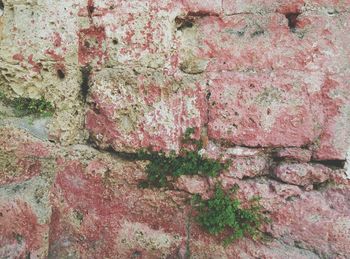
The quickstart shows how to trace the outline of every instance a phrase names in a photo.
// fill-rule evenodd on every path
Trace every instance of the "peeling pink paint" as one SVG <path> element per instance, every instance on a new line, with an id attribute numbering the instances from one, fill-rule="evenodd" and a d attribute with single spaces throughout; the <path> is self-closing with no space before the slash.
<path id="1" fill-rule="evenodd" d="M 13 59 L 21 62 L 24 61 L 24 56 L 22 54 L 18 53 L 18 54 L 13 55 Z"/>
<path id="2" fill-rule="evenodd" d="M 42 64 L 41 63 L 37 63 L 33 61 L 33 54 L 31 54 L 28 58 L 28 63 L 31 65 L 34 72 L 38 73 L 40 72 L 42 68 Z"/>
<path id="3" fill-rule="evenodd" d="M 54 47 L 59 48 L 57 47 L 61 47 L 62 43 L 62 39 L 59 33 L 55 32 L 53 38 L 54 42 L 53 46 L 54 44 Z"/>
<path id="4" fill-rule="evenodd" d="M 0 221 L 0 256 L 3 257 L 24 258 L 30 256 L 40 256 L 40 251 L 43 247 L 44 239 L 48 229 L 47 225 L 43 225 L 38 223 L 37 215 L 35 215 L 32 209 L 24 201 L 16 201 L 7 203 L 2 200 L 0 203 L 0 210 L 1 214 Z"/>
<path id="5" fill-rule="evenodd" d="M 49 55 L 51 58 L 58 62 L 62 62 L 64 61 L 64 57 L 56 53 L 56 51 L 51 49 L 49 49 L 45 51 L 45 54 Z"/>
<path id="6" fill-rule="evenodd" d="M 90 63 L 95 59 L 99 65 L 103 64 L 102 63 L 106 58 L 106 51 L 104 50 L 102 45 L 104 44 L 106 37 L 105 31 L 104 27 L 91 26 L 90 28 L 85 29 L 81 29 L 78 34 L 79 38 L 78 58 L 81 65 L 86 65 Z"/>

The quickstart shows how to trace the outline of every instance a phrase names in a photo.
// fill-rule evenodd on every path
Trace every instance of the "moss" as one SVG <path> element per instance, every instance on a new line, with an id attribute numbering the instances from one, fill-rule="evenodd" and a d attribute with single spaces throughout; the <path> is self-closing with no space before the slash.
<path id="1" fill-rule="evenodd" d="M 47 116 L 51 116 L 54 110 L 54 109 L 51 103 L 45 100 L 43 97 L 39 99 L 26 98 L 20 97 L 12 99 L 7 98 L 4 94 L 0 92 L 0 100 L 5 104 L 11 107 L 15 110 L 15 115 L 20 117 L 30 115 L 41 116 L 45 117 Z"/>
<path id="2" fill-rule="evenodd" d="M 204 228 L 208 233 L 216 235 L 222 234 L 226 235 L 223 240 L 225 245 L 227 245 L 233 241 L 245 237 L 249 237 L 256 239 L 260 237 L 262 232 L 260 230 L 261 226 L 265 223 L 269 222 L 269 220 L 262 212 L 262 208 L 259 203 L 260 197 L 253 197 L 247 206 L 243 206 L 238 198 L 231 198 L 229 194 L 225 193 L 221 187 L 217 185 L 215 191 L 214 197 L 208 200 L 203 200 L 199 195 L 195 195 L 192 201 L 192 203 L 197 213 L 195 218 L 202 228 Z M 231 195 L 235 195 L 238 188 L 237 187 L 231 190 Z"/>

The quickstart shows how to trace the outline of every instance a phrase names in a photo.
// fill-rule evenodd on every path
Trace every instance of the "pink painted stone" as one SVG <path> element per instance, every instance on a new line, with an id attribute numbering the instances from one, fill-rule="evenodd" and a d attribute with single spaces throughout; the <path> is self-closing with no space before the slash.
<path id="1" fill-rule="evenodd" d="M 190 45 L 187 40 L 180 43 L 180 62 L 186 62 L 206 59 L 208 63 L 205 71 L 221 71 L 230 70 L 246 72 L 253 71 L 273 71 L 280 70 L 285 71 L 291 69 L 296 72 L 321 72 L 338 73 L 349 66 L 349 61 L 344 54 L 349 54 L 349 47 L 344 43 L 348 36 L 342 36 L 341 32 L 349 29 L 349 24 L 340 22 L 344 19 L 348 19 L 349 15 L 345 14 L 338 17 L 336 19 L 318 15 L 301 15 L 297 17 L 296 27 L 292 29 L 288 27 L 289 22 L 284 14 L 274 13 L 265 15 L 245 14 L 226 17 L 206 16 L 195 21 L 197 27 Z M 327 55 L 329 51 L 333 55 Z M 195 46 L 192 41 L 197 42 Z M 192 27 L 187 30 L 194 30 Z"/>
<path id="2" fill-rule="evenodd" d="M 349 64 L 350 47 L 347 43 L 350 38 L 342 32 L 349 30 L 349 23 L 343 22 L 350 19 L 346 12 L 334 18 L 315 13 L 303 13 L 297 16 L 295 28 L 288 28 L 289 21 L 285 15 L 289 12 L 295 12 L 296 6 L 304 3 L 300 1 L 278 6 L 280 12 L 257 17 L 253 14 L 244 14 L 227 17 L 206 16 L 196 20 L 196 29 L 191 28 L 196 38 L 197 45 L 194 47 L 193 41 L 182 41 L 179 46 L 180 52 L 179 56 L 180 68 L 185 64 L 190 64 L 188 73 L 195 72 L 201 67 L 201 71 L 211 72 L 206 76 L 213 81 L 209 88 L 212 93 L 210 100 L 211 105 L 218 103 L 218 108 L 210 107 L 209 131 L 212 138 L 227 140 L 235 144 L 253 146 L 301 146 L 315 143 L 315 151 L 313 157 L 318 160 L 345 159 L 350 142 L 350 133 L 346 126 L 349 122 L 349 91 L 347 72 Z M 275 106 L 265 110 L 266 104 L 259 102 L 255 108 L 250 103 L 242 107 L 247 115 L 240 124 L 241 118 L 235 118 L 236 114 L 231 111 L 245 101 L 259 101 L 238 96 L 238 86 L 232 88 L 231 85 L 238 85 L 247 96 L 252 90 L 253 96 L 260 91 L 242 86 L 244 81 L 252 82 L 256 80 L 261 84 L 270 84 L 275 89 L 283 87 L 286 96 L 275 96 Z M 265 126 L 266 121 L 277 121 L 275 129 L 271 129 L 267 135 L 261 133 L 259 129 Z M 233 71 L 231 78 L 222 75 L 226 70 Z M 224 90 L 223 100 L 218 100 L 218 94 Z M 277 137 L 271 142 L 269 134 Z M 227 131 L 235 132 L 239 135 L 228 134 Z M 232 108 L 226 109 L 226 105 L 232 105 Z M 282 115 L 284 107 L 287 113 Z M 237 98 L 230 98 L 232 94 Z M 274 114 L 274 110 L 281 115 Z M 253 138 L 261 138 L 261 141 Z"/>
<path id="3" fill-rule="evenodd" d="M 160 74 L 149 76 L 131 74 L 127 78 L 116 70 L 107 69 L 94 76 L 89 109 L 86 118 L 86 126 L 96 143 L 103 148 L 110 146 L 117 151 L 132 151 L 150 147 L 156 150 L 179 150 L 182 137 L 187 128 L 197 128 L 195 138 L 199 138 L 199 130 L 206 120 L 206 103 L 204 86 L 199 82 L 190 80 L 176 81 L 172 78 L 165 77 Z M 174 90 L 180 86 L 174 93 L 169 90 Z"/>
<path id="4" fill-rule="evenodd" d="M 79 45 L 78 54 L 79 62 L 81 66 L 94 65 L 92 64 L 99 65 L 103 64 L 106 58 L 106 49 L 105 44 L 106 36 L 105 27 L 100 27 L 92 26 L 85 29 L 81 29 L 78 34 L 79 36 Z"/>
<path id="5" fill-rule="evenodd" d="M 190 233 L 190 249 L 193 257 L 237 258 L 254 257 L 279 258 L 283 256 L 301 258 L 316 258 L 320 254 L 330 257 L 337 254 L 346 258 L 347 254 L 349 210 L 348 202 L 349 196 L 349 188 L 345 186 L 326 188 L 323 192 L 315 191 L 307 192 L 295 185 L 285 184 L 264 177 L 243 180 L 222 174 L 219 178 L 227 189 L 236 183 L 240 186 L 237 195 L 243 202 L 255 195 L 261 195 L 261 203 L 266 211 L 271 213 L 272 223 L 263 227 L 276 240 L 266 243 L 244 239 L 225 248 L 220 245 L 221 236 L 212 236 L 205 232 L 193 220 L 188 226 L 190 211 L 188 201 L 192 196 L 186 192 L 201 193 L 205 197 L 210 195 L 211 189 L 215 183 L 206 184 L 204 179 L 187 177 L 178 179 L 180 184 L 183 180 L 185 192 L 165 190 L 138 189 L 138 183 L 145 178 L 144 162 L 127 162 L 110 155 L 80 146 L 76 147 L 61 148 L 60 154 L 69 154 L 69 158 L 55 155 L 57 172 L 50 193 L 50 209 L 45 212 L 21 201 L 0 201 L 4 218 L 0 216 L 1 232 L 2 255 L 21 256 L 29 254 L 63 258 L 72 255 L 79 257 L 112 257 L 129 258 L 133 256 L 142 256 L 146 258 L 154 258 L 165 256 L 173 257 L 186 254 L 188 230 Z M 247 149 L 231 148 L 229 153 L 236 159 L 255 159 L 263 156 L 260 149 Z M 46 224 L 40 224 L 35 211 L 41 211 L 41 216 L 49 219 Z M 247 170 L 257 165 L 247 163 Z M 0 193 L 5 192 L 5 187 L 0 187 Z M 49 198 L 47 192 L 42 201 Z M 13 237 L 13 232 L 20 234 Z"/>
<path id="6" fill-rule="evenodd" d="M 269 74 L 227 73 L 221 73 L 211 79 L 210 89 L 211 93 L 209 112 L 209 137 L 218 140 L 224 140 L 234 144 L 254 147 L 301 146 L 312 143 L 317 136 L 316 124 L 313 118 L 306 87 L 302 82 L 296 87 L 294 77 L 286 74 L 273 73 Z"/>
<path id="7" fill-rule="evenodd" d="M 270 213 L 272 223 L 266 230 L 288 247 L 298 247 L 304 252 L 311 251 L 310 258 L 317 258 L 321 255 L 328 257 L 333 257 L 346 258 L 349 256 L 348 245 L 350 238 L 349 231 L 350 227 L 349 206 L 349 185 L 345 186 L 331 187 L 324 192 L 313 191 L 309 192 L 305 192 L 296 186 L 288 185 L 269 180 L 261 180 L 260 182 L 249 180 L 251 181 L 238 182 L 240 188 L 238 194 L 241 199 L 247 199 L 253 195 L 257 195 L 261 196 L 261 203 Z M 256 252 L 254 247 L 246 250 Z M 240 245 L 236 245 L 237 248 L 240 249 Z M 271 254 L 271 249 L 267 251 Z M 276 254 L 274 258 L 279 258 Z"/>
<path id="8" fill-rule="evenodd" d="M 282 9 L 284 10 L 288 10 L 291 12 L 295 12 L 301 10 L 306 0 L 297 0 L 287 1 L 279 0 L 275 1 L 271 0 L 248 0 L 243 2 L 235 0 L 223 0 L 223 7 L 226 14 L 235 14 L 240 13 L 269 11 L 272 12 Z"/>
<path id="9" fill-rule="evenodd" d="M 135 1 L 93 1 L 94 12 L 92 12 L 90 21 L 98 24 L 103 27 L 106 32 L 106 37 L 101 49 L 106 52 L 106 60 L 115 66 L 122 65 L 133 67 L 137 66 L 155 68 L 162 70 L 172 71 L 172 53 L 173 37 L 172 33 L 174 20 L 177 15 L 188 13 L 187 4 L 182 1 L 174 1 L 170 0 L 158 1 L 149 1 L 137 0 Z M 203 5 L 192 1 L 188 1 L 188 5 L 193 6 L 197 6 L 202 10 Z M 89 16 L 87 8 L 82 8 L 81 15 L 87 17 Z"/>
<path id="10" fill-rule="evenodd" d="M 240 179 L 247 178 L 251 178 L 268 174 L 269 173 L 270 163 L 271 162 L 269 158 L 265 156 L 253 156 L 251 157 L 246 157 L 232 158 L 231 160 L 231 164 L 227 172 L 224 172 L 224 175 L 228 177 L 236 178 Z"/>
<path id="11" fill-rule="evenodd" d="M 182 176 L 176 181 L 175 186 L 177 189 L 185 191 L 192 194 L 200 194 L 205 196 L 205 194 L 208 190 L 208 184 L 207 180 L 203 177 L 197 176 Z"/>
<path id="12" fill-rule="evenodd" d="M 306 186 L 327 181 L 332 173 L 331 169 L 325 166 L 318 164 L 310 164 L 304 163 L 300 164 L 296 163 L 283 163 L 274 168 L 274 173 L 276 177 L 284 182 L 301 186 Z"/>
<path id="13" fill-rule="evenodd" d="M 5 1 L 5 11 L 0 18 L 1 64 L 0 83 L 2 90 L 26 97 L 30 94 L 44 94 L 59 104 L 55 115 L 58 123 L 71 116 L 64 109 L 86 110 L 86 127 L 93 145 L 55 146 L 32 137 L 24 131 L 0 126 L 0 258 L 185 258 L 189 251 L 192 258 L 350 258 L 350 182 L 345 176 L 345 169 L 334 170 L 309 161 L 322 160 L 345 160 L 350 146 L 350 33 L 350 0 L 147 0 L 83 0 L 64 0 L 53 4 L 49 1 Z M 243 239 L 225 248 L 220 243 L 222 236 L 212 236 L 202 230 L 192 217 L 188 201 L 195 192 L 207 198 L 218 181 L 227 189 L 236 184 L 240 187 L 237 194 L 243 203 L 255 195 L 261 196 L 261 204 L 273 221 L 261 229 L 271 236 L 271 241 Z M 195 129 L 194 138 L 204 140 L 203 156 L 219 159 L 232 159 L 231 168 L 216 179 L 193 177 L 180 177 L 171 190 L 141 189 L 137 186 L 145 177 L 146 161 L 124 161 L 111 151 L 133 152 L 148 147 L 158 151 L 181 150 L 183 133 L 190 127 Z M 86 105 L 80 100 L 81 66 L 92 66 Z M 72 131 L 81 133 L 81 124 L 68 123 L 57 130 L 57 135 Z M 277 156 L 286 160 L 269 173 L 272 162 L 268 155 L 278 148 Z M 108 149 L 110 153 L 96 150 L 90 146 Z M 69 144 L 85 143 L 83 137 L 79 141 L 73 140 Z M 312 191 L 311 185 L 326 183 Z"/>
<path id="14" fill-rule="evenodd" d="M 42 159 L 49 158 L 52 151 L 49 144 L 40 141 L 31 136 L 23 130 L 19 130 L 12 128 L 1 128 L 0 131 L 0 185 L 3 185 L 11 183 L 19 183 L 25 180 L 31 179 L 31 178 L 40 174 L 42 170 Z"/>
<path id="15" fill-rule="evenodd" d="M 350 77 L 341 74 L 339 75 L 331 75 L 327 76 L 320 92 L 312 94 L 312 103 L 315 113 L 323 111 L 325 118 L 322 130 L 318 140 L 315 143 L 313 157 L 316 160 L 345 160 L 350 146 L 350 130 L 348 126 L 350 122 Z"/>
<path id="16" fill-rule="evenodd" d="M 25 131 L 23 130 L 17 129 L 10 127 L 4 127 L 0 129 L 0 150 L 7 152 L 13 152 L 17 156 L 22 158 L 27 157 L 47 158 L 51 155 L 50 145 L 35 138 Z"/>
<path id="17" fill-rule="evenodd" d="M 184 0 L 183 3 L 185 7 L 186 8 L 190 11 L 192 12 L 205 13 L 220 14 L 222 11 L 222 1 L 220 0 Z"/>
<path id="18" fill-rule="evenodd" d="M 19 200 L 15 200 L 11 202 L 5 202 L 4 200 L 0 200 L 0 258 L 44 258 L 47 254 L 47 247 L 48 225 L 38 223 L 38 217 L 30 206 L 25 201 Z"/>
<path id="19" fill-rule="evenodd" d="M 318 192 L 305 193 L 300 199 L 288 203 L 277 212 L 273 213 L 272 217 L 275 223 L 272 232 L 275 237 L 280 237 L 283 242 L 290 245 L 297 244 L 298 246 L 308 250 L 314 250 L 318 254 L 326 257 L 347 258 L 349 255 L 348 245 L 350 241 L 350 236 L 349 232 L 350 224 L 350 220 L 348 212 L 342 208 L 333 208 L 329 200 L 325 199 L 325 196 Z M 339 193 L 338 188 L 329 189 L 328 193 Z M 346 202 L 343 206 L 348 209 Z"/>
<path id="20" fill-rule="evenodd" d="M 308 162 L 311 160 L 312 152 L 312 151 L 306 149 L 296 148 L 284 148 L 279 150 L 278 150 L 275 155 L 276 157 L 281 158 L 295 160 L 302 162 Z"/>
<path id="21" fill-rule="evenodd" d="M 52 192 L 52 205 L 53 209 L 50 228 L 50 255 L 57 257 L 64 257 L 70 254 L 85 257 L 113 257 L 128 258 L 138 254 L 151 258 L 159 257 L 163 254 L 170 255 L 176 252 L 185 234 L 185 219 L 174 202 L 178 202 L 180 207 L 185 199 L 178 195 L 156 191 L 138 189 L 134 173 L 138 170 L 135 164 L 122 162 L 112 163 L 100 160 L 89 161 L 87 167 L 78 161 L 60 160 L 59 164 L 60 168 Z M 163 215 L 171 215 L 171 217 L 163 217 Z M 101 175 L 101 170 L 106 172 Z M 173 198 L 173 203 L 168 200 Z"/>

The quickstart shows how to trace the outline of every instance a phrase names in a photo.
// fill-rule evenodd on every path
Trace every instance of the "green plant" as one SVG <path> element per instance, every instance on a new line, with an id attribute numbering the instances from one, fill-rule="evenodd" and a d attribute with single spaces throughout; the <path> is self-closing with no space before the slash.
<path id="1" fill-rule="evenodd" d="M 194 144 L 196 150 L 192 150 L 184 148 L 181 150 L 179 155 L 176 155 L 174 151 L 169 154 L 165 154 L 164 152 L 156 152 L 141 150 L 137 155 L 137 160 L 150 160 L 146 167 L 147 179 L 139 185 L 142 187 L 166 187 L 169 183 L 168 178 L 175 179 L 183 175 L 200 175 L 210 177 L 215 177 L 223 170 L 228 168 L 229 162 L 224 163 L 210 158 L 205 158 L 198 152 L 202 145 L 200 141 L 190 139 L 195 130 L 191 128 L 185 131 L 183 142 Z"/>
<path id="2" fill-rule="evenodd" d="M 15 111 L 15 115 L 18 116 L 34 115 L 47 116 L 51 116 L 54 110 L 52 104 L 44 99 L 43 97 L 39 99 L 26 98 L 20 97 L 12 99 L 8 99 L 4 94 L 0 92 L 0 100 L 4 102 L 7 105 L 11 106 Z"/>
<path id="3" fill-rule="evenodd" d="M 191 204 L 198 214 L 195 217 L 196 221 L 208 232 L 215 235 L 221 234 L 225 236 L 224 243 L 226 245 L 237 239 L 241 238 L 245 236 L 249 236 L 256 240 L 261 234 L 260 227 L 269 220 L 262 212 L 262 208 L 259 203 L 260 197 L 254 197 L 249 200 L 247 204 L 243 206 L 238 198 L 230 198 L 236 194 L 237 188 L 233 188 L 228 195 L 218 184 L 214 193 L 214 197 L 208 200 L 204 200 L 198 195 L 194 195 Z M 140 183 L 140 187 L 167 187 L 170 181 L 175 179 L 182 175 L 198 175 L 210 177 L 217 177 L 221 171 L 228 168 L 230 161 L 224 163 L 217 160 L 203 157 L 199 152 L 202 147 L 202 142 L 191 138 L 195 131 L 191 128 L 186 130 L 183 139 L 184 144 L 190 144 L 188 148 L 182 148 L 178 156 L 174 151 L 169 153 L 148 151 L 142 150 L 136 154 L 128 154 L 124 157 L 130 159 L 145 160 L 149 161 L 145 170 L 147 174 L 147 180 Z"/>
<path id="4" fill-rule="evenodd" d="M 175 179 L 182 175 L 199 175 L 213 177 L 217 176 L 220 172 L 228 167 L 228 163 L 222 163 L 213 159 L 203 158 L 197 151 L 183 150 L 178 157 L 173 151 L 168 155 L 162 152 L 159 153 L 155 152 L 146 152 L 144 151 L 140 152 L 138 158 L 141 160 L 148 160 L 150 161 L 146 167 L 147 180 L 141 183 L 141 187 L 165 187 L 169 185 L 168 178 Z"/>
<path id="5" fill-rule="evenodd" d="M 259 203 L 260 197 L 253 197 L 247 206 L 242 205 L 239 199 L 235 198 L 232 199 L 220 186 L 216 186 L 214 197 L 208 200 L 203 200 L 198 194 L 193 197 L 192 203 L 197 213 L 195 219 L 205 230 L 211 234 L 217 235 L 223 233 L 227 235 L 224 239 L 224 244 L 226 245 L 237 239 L 247 236 L 251 237 L 254 239 L 258 238 L 261 234 L 260 227 L 265 223 L 269 222 L 269 220 L 262 212 L 262 208 Z M 232 195 L 236 194 L 237 188 L 234 188 L 230 194 Z"/>
<path id="6" fill-rule="evenodd" d="M 183 138 L 183 142 L 191 142 L 192 140 L 192 134 L 196 133 L 195 132 L 195 129 L 193 128 L 187 128 L 184 134 Z"/>

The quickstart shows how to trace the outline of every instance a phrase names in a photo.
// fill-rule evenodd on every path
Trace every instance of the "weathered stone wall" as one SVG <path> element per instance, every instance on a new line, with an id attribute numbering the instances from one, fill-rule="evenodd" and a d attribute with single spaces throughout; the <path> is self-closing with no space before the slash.
<path id="1" fill-rule="evenodd" d="M 0 0 L 0 92 L 7 98 L 44 98 L 53 104 L 55 111 L 51 118 L 18 117 L 5 102 L 0 102 L 0 258 L 185 258 L 190 253 L 192 258 L 350 258 L 350 70 L 350 0 L 246 0 L 120 0 Z M 209 178 L 182 176 L 170 190 L 140 189 L 137 184 L 145 177 L 145 162 L 126 161 L 119 156 L 120 152 L 134 153 L 143 148 L 151 148 L 156 151 L 178 151 L 182 148 L 181 139 L 188 128 L 195 128 L 195 137 L 204 143 L 203 156 L 232 159 L 231 167 L 218 177 L 226 189 L 238 183 L 240 197 L 244 200 L 254 195 L 261 195 L 263 208 L 270 214 L 272 222 L 263 228 L 270 240 L 253 241 L 247 238 L 225 247 L 214 237 L 203 231 L 191 218 L 187 200 L 196 192 L 209 197 L 214 184 Z"/>

